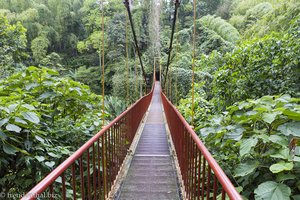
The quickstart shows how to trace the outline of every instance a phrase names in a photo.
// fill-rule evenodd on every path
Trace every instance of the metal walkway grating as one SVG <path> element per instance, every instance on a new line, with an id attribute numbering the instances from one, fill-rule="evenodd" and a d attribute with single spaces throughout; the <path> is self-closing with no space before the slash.
<path id="1" fill-rule="evenodd" d="M 173 200 L 180 199 L 178 189 L 175 169 L 172 162 L 166 132 L 162 111 L 162 107 L 160 95 L 160 87 L 158 82 L 156 85 L 154 92 L 149 114 L 144 128 L 137 146 L 137 148 L 129 169 L 128 173 L 122 185 L 119 197 L 120 200 L 152 200 L 156 199 L 161 200 Z"/>

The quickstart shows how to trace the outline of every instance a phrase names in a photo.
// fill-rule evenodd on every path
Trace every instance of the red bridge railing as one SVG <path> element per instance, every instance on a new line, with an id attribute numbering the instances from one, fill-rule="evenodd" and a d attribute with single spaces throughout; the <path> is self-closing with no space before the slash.
<path id="1" fill-rule="evenodd" d="M 107 196 L 125 158 L 127 154 L 127 151 L 132 142 L 136 132 L 143 117 L 149 106 L 153 93 L 153 88 L 150 93 L 139 100 L 106 126 L 59 166 L 48 175 L 21 199 L 26 200 L 45 198 L 51 200 L 54 199 L 105 199 Z"/>
<path id="2" fill-rule="evenodd" d="M 203 200 L 204 199 L 214 199 L 212 200 L 220 199 L 224 200 L 228 197 L 233 200 L 242 200 L 242 198 L 226 175 L 190 126 L 176 108 L 172 104 L 162 92 L 161 94 L 162 100 L 167 121 L 176 153 L 184 186 L 186 198 L 191 199 Z"/>

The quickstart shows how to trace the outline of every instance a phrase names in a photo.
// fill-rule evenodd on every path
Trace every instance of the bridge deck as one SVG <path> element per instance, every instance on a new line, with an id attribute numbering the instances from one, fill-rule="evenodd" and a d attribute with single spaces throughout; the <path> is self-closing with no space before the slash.
<path id="1" fill-rule="evenodd" d="M 122 185 L 119 199 L 124 200 L 150 200 L 155 199 L 164 200 L 171 199 L 173 200 L 180 199 L 178 189 L 175 168 L 172 161 L 164 122 L 163 118 L 161 98 L 160 97 L 160 86 L 157 81 L 153 96 L 149 114 L 147 118 L 145 126 L 143 130 L 128 172 Z"/>

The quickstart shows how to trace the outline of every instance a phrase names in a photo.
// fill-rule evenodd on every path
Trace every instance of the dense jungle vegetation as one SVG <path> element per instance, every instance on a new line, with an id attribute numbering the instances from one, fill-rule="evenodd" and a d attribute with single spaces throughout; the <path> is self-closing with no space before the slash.
<path id="1" fill-rule="evenodd" d="M 144 89 L 143 80 L 123 2 L 119 0 L 104 1 L 103 10 L 97 0 L 0 0 L 0 184 L 0 192 L 25 192 L 68 156 L 101 128 L 101 60 L 100 62 L 102 33 L 105 39 L 105 108 L 107 121 L 111 120 L 142 95 Z M 300 24 L 300 0 L 198 0 L 196 9 L 197 13 L 196 26 L 196 50 L 195 119 L 194 124 L 195 130 L 245 199 L 269 200 L 274 199 L 300 199 Z M 160 64 L 164 70 L 166 66 L 174 9 L 173 0 L 132 0 L 132 13 L 147 77 L 151 79 L 153 72 L 153 59 L 160 56 Z M 190 123 L 192 119 L 191 100 L 193 10 L 193 2 L 189 0 L 181 0 L 175 34 L 169 74 L 165 90 L 168 96 Z M 101 15 L 102 9 L 104 13 L 105 31 L 101 30 Z M 126 38 L 126 26 L 129 34 Z"/>

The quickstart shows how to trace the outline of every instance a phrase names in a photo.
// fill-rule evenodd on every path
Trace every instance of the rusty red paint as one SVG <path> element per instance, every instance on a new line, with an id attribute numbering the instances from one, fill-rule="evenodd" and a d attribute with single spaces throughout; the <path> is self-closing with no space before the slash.
<path id="1" fill-rule="evenodd" d="M 65 178 L 65 174 L 63 173 L 61 177 L 62 177 L 62 196 L 63 200 L 66 200 L 66 191 Z"/>
<path id="2" fill-rule="evenodd" d="M 75 169 L 75 165 L 73 162 L 72 167 L 72 185 L 73 195 L 73 199 L 76 200 L 76 180 Z"/>

